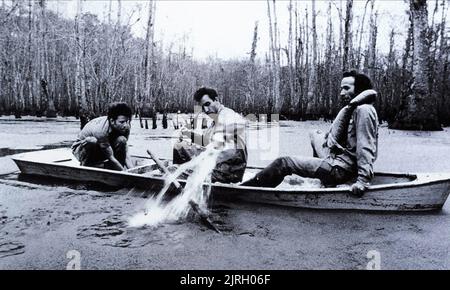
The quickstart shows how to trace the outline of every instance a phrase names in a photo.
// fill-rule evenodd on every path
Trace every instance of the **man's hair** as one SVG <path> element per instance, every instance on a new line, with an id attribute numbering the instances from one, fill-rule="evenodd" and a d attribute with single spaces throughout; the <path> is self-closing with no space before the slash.
<path id="1" fill-rule="evenodd" d="M 126 103 L 122 102 L 114 102 L 109 105 L 107 115 L 108 119 L 112 119 L 115 120 L 121 115 L 127 117 L 130 121 L 132 117 L 132 111 L 130 107 Z"/>
<path id="2" fill-rule="evenodd" d="M 202 97 L 205 95 L 207 95 L 215 102 L 218 96 L 217 91 L 211 88 L 203 87 L 199 89 L 194 93 L 194 99 L 196 102 L 200 102 Z"/>
<path id="3" fill-rule="evenodd" d="M 355 96 L 366 90 L 371 89 L 373 88 L 372 83 L 370 79 L 367 75 L 359 73 L 355 70 L 351 70 L 353 71 L 348 71 L 343 73 L 343 77 L 354 77 L 355 81 Z"/>

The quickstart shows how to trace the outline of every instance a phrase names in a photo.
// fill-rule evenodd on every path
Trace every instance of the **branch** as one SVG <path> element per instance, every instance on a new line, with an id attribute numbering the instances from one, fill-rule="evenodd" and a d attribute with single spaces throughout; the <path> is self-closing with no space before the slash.
<path id="1" fill-rule="evenodd" d="M 332 3 L 334 5 L 338 12 L 339 16 L 340 19 L 343 20 L 342 12 L 341 10 L 333 0 Z"/>
<path id="2" fill-rule="evenodd" d="M 4 25 L 8 20 L 9 16 L 14 12 L 15 12 L 16 8 L 19 6 L 19 2 L 16 2 L 16 3 L 7 14 L 4 18 L 4 19 L 1 23 L 0 21 L 0 26 Z"/>

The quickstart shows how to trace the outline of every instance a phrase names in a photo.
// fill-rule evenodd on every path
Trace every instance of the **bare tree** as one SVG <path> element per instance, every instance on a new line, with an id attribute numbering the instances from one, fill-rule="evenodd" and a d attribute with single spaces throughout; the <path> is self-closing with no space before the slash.
<path id="1" fill-rule="evenodd" d="M 326 112 L 327 117 L 333 114 L 332 108 L 335 101 L 336 96 L 333 92 L 333 88 L 332 81 L 333 83 L 332 74 L 332 70 L 333 38 L 333 30 L 331 10 L 331 2 L 329 2 L 328 9 L 327 31 L 326 34 L 327 35 L 326 46 L 325 61 L 326 71 L 328 75 L 327 80 L 327 89 L 325 93 L 326 98 L 325 101 L 326 103 L 324 108 L 328 108 L 328 112 Z"/>
<path id="2" fill-rule="evenodd" d="M 353 0 L 347 0 L 346 8 L 345 27 L 344 33 L 343 58 L 343 71 L 345 71 L 352 67 L 353 60 L 352 47 L 352 40 L 353 36 L 352 32 L 353 14 Z"/>
<path id="3" fill-rule="evenodd" d="M 270 47 L 271 65 L 272 83 L 271 92 L 272 96 L 269 100 L 269 113 L 279 113 L 281 108 L 280 93 L 280 51 L 278 39 L 279 35 L 277 22 L 276 7 L 276 0 L 267 0 L 269 24 Z M 272 11 L 271 8 L 271 1 L 272 3 Z"/>
<path id="4" fill-rule="evenodd" d="M 48 91 L 49 67 L 48 37 L 48 28 L 46 10 L 46 0 L 39 0 L 40 12 L 40 19 L 39 23 L 40 27 L 41 48 L 40 65 L 40 82 L 41 94 L 40 92 L 41 106 L 45 109 L 45 113 L 47 117 L 56 117 L 56 112 L 54 106 L 52 95 Z"/>
<path id="5" fill-rule="evenodd" d="M 144 71 L 143 96 L 144 99 L 141 105 L 141 110 L 145 111 L 143 114 L 149 116 L 149 111 L 154 105 L 152 90 L 153 65 L 154 51 L 154 36 L 153 32 L 154 10 L 154 4 L 152 0 L 147 4 L 149 5 L 148 12 L 149 15 L 148 18 L 146 34 L 145 45 Z"/>
<path id="6" fill-rule="evenodd" d="M 360 26 L 356 35 L 357 38 L 359 33 L 359 40 L 356 58 L 356 67 L 359 69 L 361 65 L 361 61 L 362 59 L 361 55 L 362 51 L 361 52 L 362 46 L 362 41 L 364 33 L 365 19 L 367 7 L 370 1 L 372 4 L 372 12 L 373 10 L 374 0 L 367 0 L 365 5 L 364 7 L 364 11 L 363 16 L 361 21 Z"/>
<path id="7" fill-rule="evenodd" d="M 371 0 L 370 26 L 370 30 L 369 43 L 366 56 L 366 71 L 371 79 L 375 79 L 376 59 L 377 32 L 378 34 L 377 26 L 378 12 L 374 12 L 374 0 Z"/>
<path id="8" fill-rule="evenodd" d="M 442 0 L 442 11 L 440 27 L 440 47 L 438 56 L 438 60 L 436 60 L 440 62 L 440 72 L 441 76 L 439 82 L 437 81 L 433 84 L 440 83 L 439 98 L 439 118 L 441 122 L 446 126 L 450 125 L 450 114 L 449 101 L 446 97 L 448 94 L 449 87 L 448 83 L 449 79 L 450 47 L 450 41 L 448 37 L 449 31 L 446 26 L 446 22 L 448 13 L 448 4 L 446 7 L 446 0 Z M 437 73 L 434 75 L 438 75 Z"/>
<path id="9" fill-rule="evenodd" d="M 339 55 L 341 62 L 341 68 L 343 65 L 344 45 L 344 27 L 343 4 L 343 0 L 339 0 L 339 7 L 340 8 L 336 7 L 339 15 L 339 21 L 340 19 L 339 26 Z"/>
<path id="10" fill-rule="evenodd" d="M 437 12 L 438 12 L 439 0 L 435 0 L 435 4 L 434 9 L 432 15 L 432 20 L 431 25 L 428 30 L 428 42 L 430 45 L 430 73 L 429 80 L 432 94 L 435 86 L 436 76 L 436 72 L 435 70 L 437 63 L 436 55 L 439 48 L 438 42 L 439 36 L 439 31 L 441 28 L 440 24 L 435 25 L 435 20 Z M 445 11 L 444 6 L 442 8 L 443 13 Z"/>
<path id="11" fill-rule="evenodd" d="M 289 14 L 288 42 L 286 50 L 287 59 L 288 63 L 288 74 L 289 94 L 285 98 L 284 104 L 285 110 L 287 115 L 292 115 L 291 111 L 292 105 L 293 100 L 294 102 L 295 96 L 295 85 L 294 64 L 295 58 L 293 44 L 293 39 L 294 37 L 292 28 L 293 24 L 293 9 L 292 0 L 290 0 L 288 8 Z"/>
<path id="12" fill-rule="evenodd" d="M 258 23 L 256 20 L 254 28 L 252 44 L 250 54 L 250 65 L 249 72 L 247 72 L 247 77 L 248 75 L 247 82 L 248 89 L 247 91 L 245 103 L 245 110 L 248 111 L 250 106 L 254 108 L 254 104 L 256 89 L 256 85 L 255 81 L 256 77 L 256 67 L 255 63 L 257 43 L 258 39 Z"/>
<path id="13" fill-rule="evenodd" d="M 316 1 L 312 0 L 312 58 L 312 62 L 310 65 L 310 72 L 308 86 L 307 99 L 308 101 L 306 113 L 308 117 L 317 118 L 317 107 L 320 102 L 317 89 L 317 70 L 318 56 L 318 52 L 317 41 L 318 43 L 316 20 Z"/>
<path id="14" fill-rule="evenodd" d="M 411 13 L 413 22 L 413 38 L 414 42 L 413 57 L 413 76 L 412 93 L 404 98 L 401 110 L 397 116 L 396 121 L 393 123 L 392 128 L 413 130 L 442 130 L 438 120 L 436 100 L 430 92 L 429 77 L 430 73 L 429 68 L 429 44 L 427 40 L 428 26 L 428 12 L 426 0 L 410 0 Z"/>
<path id="15" fill-rule="evenodd" d="M 256 21 L 255 23 L 253 35 L 252 45 L 250 55 L 250 62 L 254 64 L 255 62 L 256 55 L 256 51 L 258 36 L 258 22 Z"/>
<path id="16" fill-rule="evenodd" d="M 297 111 L 296 113 L 299 120 L 303 115 L 303 102 L 304 104 L 302 93 L 303 95 L 303 90 L 304 74 L 302 70 L 304 69 L 304 44 L 303 27 L 298 19 L 299 15 L 297 4 L 297 0 L 295 3 L 295 20 L 296 32 L 295 55 L 295 90 L 298 97 L 296 98 L 297 106 L 296 104 Z"/>
<path id="17" fill-rule="evenodd" d="M 86 86 L 85 63 L 85 53 L 84 30 L 84 21 L 82 16 L 83 10 L 83 0 L 77 0 L 77 13 L 75 17 L 75 57 L 76 61 L 75 84 L 75 93 L 78 105 L 78 112 L 80 120 L 80 128 L 82 129 L 89 121 L 89 114 L 86 93 Z"/>

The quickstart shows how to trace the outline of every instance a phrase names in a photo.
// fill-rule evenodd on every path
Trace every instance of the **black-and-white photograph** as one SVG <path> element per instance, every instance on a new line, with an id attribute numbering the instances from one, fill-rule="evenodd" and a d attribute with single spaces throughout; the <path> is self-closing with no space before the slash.
<path id="1" fill-rule="evenodd" d="M 446 0 L 216 0 L 0 0 L 0 270 L 255 270 L 255 275 L 208 276 L 180 275 L 174 283 L 180 286 L 270 285 L 272 272 L 257 273 L 264 270 L 450 270 L 450 116 L 450 2 Z"/>

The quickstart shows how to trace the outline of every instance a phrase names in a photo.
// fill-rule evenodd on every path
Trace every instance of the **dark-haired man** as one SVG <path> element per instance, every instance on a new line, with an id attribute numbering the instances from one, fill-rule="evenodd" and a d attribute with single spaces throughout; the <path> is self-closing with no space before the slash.
<path id="1" fill-rule="evenodd" d="M 333 186 L 352 181 L 351 192 L 357 196 L 361 196 L 367 188 L 373 177 L 373 164 L 377 156 L 378 120 L 376 111 L 372 103 L 375 98 L 376 94 L 368 77 L 355 71 L 343 73 L 340 97 L 343 107 L 334 121 L 328 133 L 324 135 L 317 131 L 310 134 L 314 157 L 282 157 L 277 159 L 251 179 L 241 184 L 247 186 L 275 187 L 281 183 L 286 175 L 296 174 L 300 176 L 320 179 L 325 186 Z"/>
<path id="2" fill-rule="evenodd" d="M 88 122 L 79 134 L 77 139 L 72 146 L 72 151 L 74 155 L 80 162 L 81 166 L 100 167 L 121 171 L 133 167 L 129 156 L 127 143 L 130 132 L 132 112 L 129 106 L 125 103 L 118 102 L 110 104 L 107 116 L 98 117 Z"/>
<path id="3" fill-rule="evenodd" d="M 203 112 L 213 119 L 211 126 L 200 133 L 186 128 L 182 128 L 182 134 L 186 137 L 193 137 L 194 144 L 189 144 L 185 141 L 174 144 L 174 163 L 183 163 L 189 161 L 195 156 L 201 153 L 208 144 L 214 143 L 216 147 L 222 150 L 217 159 L 216 164 L 211 176 L 212 182 L 232 183 L 241 182 L 244 174 L 247 162 L 247 154 L 245 130 L 246 122 L 244 118 L 231 109 L 225 107 L 219 102 L 217 93 L 214 89 L 203 87 L 195 91 L 194 99 L 201 107 Z"/>

